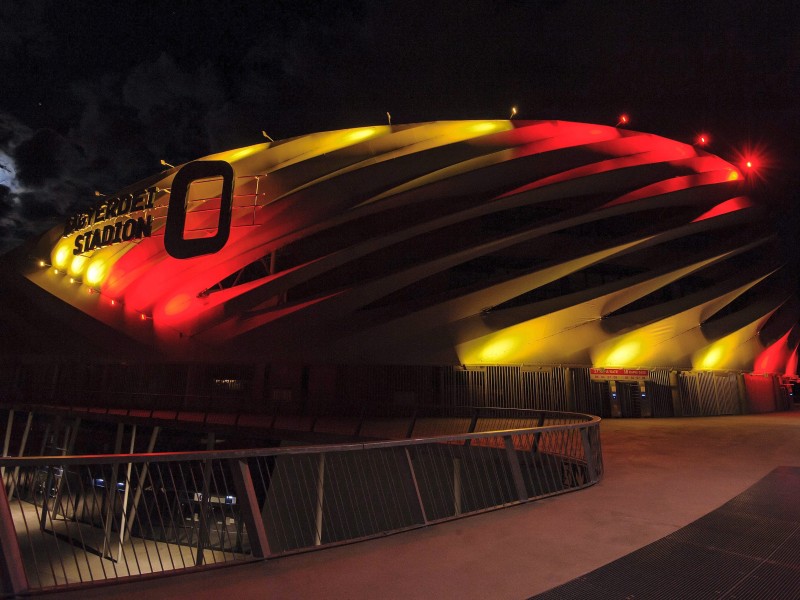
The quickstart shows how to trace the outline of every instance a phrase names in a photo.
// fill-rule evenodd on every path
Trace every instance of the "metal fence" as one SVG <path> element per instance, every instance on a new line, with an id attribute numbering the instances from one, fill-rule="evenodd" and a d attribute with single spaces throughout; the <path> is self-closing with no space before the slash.
<path id="1" fill-rule="evenodd" d="M 589 367 L 549 365 L 424 366 L 235 364 L 184 364 L 28 363 L 8 361 L 0 365 L 0 399 L 13 404 L 56 405 L 66 409 L 84 407 L 92 409 L 129 410 L 167 414 L 225 412 L 226 417 L 276 415 L 317 416 L 358 415 L 365 408 L 379 404 L 387 409 L 387 416 L 394 416 L 398 410 L 431 405 L 447 411 L 467 406 L 496 407 L 583 412 L 611 417 L 609 382 L 592 380 Z M 718 415 L 785 409 L 788 405 L 780 390 L 781 378 L 775 374 L 744 385 L 740 373 L 675 370 L 650 368 L 646 383 L 646 395 L 650 409 L 643 414 L 657 417 Z"/>
<path id="2" fill-rule="evenodd" d="M 536 412 L 538 423 L 556 423 L 529 428 L 368 443 L 229 451 L 113 455 L 1 458 L 4 485 L 0 487 L 0 541 L 2 548 L 0 581 L 6 593 L 21 593 L 238 561 L 258 559 L 370 538 L 583 488 L 599 481 L 603 471 L 598 418 L 570 413 L 552 413 Z M 488 419 L 472 428 L 478 432 L 495 424 Z"/>

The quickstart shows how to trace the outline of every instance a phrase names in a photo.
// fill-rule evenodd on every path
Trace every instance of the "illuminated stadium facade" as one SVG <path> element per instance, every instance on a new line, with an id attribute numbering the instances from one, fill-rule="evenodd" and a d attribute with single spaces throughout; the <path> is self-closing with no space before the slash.
<path id="1" fill-rule="evenodd" d="M 164 403 L 203 410 L 337 412 L 379 403 L 406 407 L 426 404 L 477 405 L 575 410 L 610 416 L 657 416 L 723 414 L 781 409 L 789 403 L 787 382 L 796 378 L 798 306 L 780 247 L 763 210 L 744 195 L 743 176 L 734 165 L 693 146 L 650 134 L 569 121 L 445 121 L 439 123 L 361 128 L 313 134 L 212 155 L 159 174 L 103 199 L 7 258 L 3 267 L 3 326 L 9 333 L 3 379 L 14 398 L 55 401 L 81 391 L 108 391 L 102 402 L 131 402 L 129 393 L 160 394 Z"/>

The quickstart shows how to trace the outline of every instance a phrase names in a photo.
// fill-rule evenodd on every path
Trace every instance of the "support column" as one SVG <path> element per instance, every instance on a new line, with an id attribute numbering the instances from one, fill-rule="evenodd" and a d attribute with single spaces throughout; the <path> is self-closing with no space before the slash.
<path id="1" fill-rule="evenodd" d="M 609 388 L 610 398 L 610 402 L 611 418 L 618 418 L 622 417 L 621 401 L 618 394 L 617 387 L 617 382 L 613 380 L 608 382 Z"/>
<path id="2" fill-rule="evenodd" d="M 127 515 L 127 509 L 131 479 L 132 463 L 128 462 L 127 467 L 123 497 L 121 518 L 119 536 L 119 544 L 117 556 L 117 562 L 121 561 L 123 545 L 125 537 L 125 531 Z M 134 424 L 131 431 L 131 438 L 129 450 L 129 454 L 134 454 L 137 425 Z"/>
<path id="3" fill-rule="evenodd" d="M 13 425 L 14 413 L 15 413 L 14 409 L 10 409 L 6 429 L 4 442 L 2 456 L 7 458 L 8 453 Z M 0 480 L 4 480 L 5 471 L 5 467 L 0 467 Z"/>
<path id="4" fill-rule="evenodd" d="M 669 371 L 669 381 L 673 410 L 673 415 L 680 418 L 683 414 L 680 396 L 679 377 L 679 371 Z"/>
<path id="5" fill-rule="evenodd" d="M 565 410 L 573 412 L 577 412 L 577 406 L 574 389 L 574 385 L 571 368 L 564 368 L 565 401 Z"/>
<path id="6" fill-rule="evenodd" d="M 19 548 L 18 540 L 4 485 L 0 485 L 0 592 L 11 595 L 20 594 L 28 590 L 29 585 L 24 569 L 23 562 Z"/>
<path id="7" fill-rule="evenodd" d="M 782 389 L 780 383 L 780 375 L 771 374 L 770 377 L 772 381 L 773 393 L 775 407 L 775 411 L 783 411 L 788 409 L 785 400 Z"/>
<path id="8" fill-rule="evenodd" d="M 644 418 L 647 417 L 652 417 L 652 406 L 651 399 L 647 396 L 646 389 L 646 382 L 643 380 L 638 381 L 638 387 L 640 411 L 640 416 Z"/>
<path id="9" fill-rule="evenodd" d="M 744 378 L 744 374 L 740 372 L 741 373 L 737 373 L 737 382 L 738 396 L 741 414 L 748 414 L 748 396 L 745 382 Z"/>
<path id="10" fill-rule="evenodd" d="M 30 411 L 27 418 L 22 438 L 18 455 L 20 457 L 24 456 L 28 438 L 32 423 L 34 412 Z M 20 466 L 15 466 L 8 496 L 9 500 L 13 498 L 18 480 Z"/>

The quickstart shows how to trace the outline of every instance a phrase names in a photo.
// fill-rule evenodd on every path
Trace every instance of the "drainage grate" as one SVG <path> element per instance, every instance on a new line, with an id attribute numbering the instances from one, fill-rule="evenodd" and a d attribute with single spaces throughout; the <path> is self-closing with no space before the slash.
<path id="1" fill-rule="evenodd" d="M 779 467 L 747 490 L 717 509 L 672 534 L 574 580 L 533 597 L 537 600 L 604 599 L 635 600 L 700 599 L 731 600 L 756 599 L 800 599 L 800 467 Z"/>

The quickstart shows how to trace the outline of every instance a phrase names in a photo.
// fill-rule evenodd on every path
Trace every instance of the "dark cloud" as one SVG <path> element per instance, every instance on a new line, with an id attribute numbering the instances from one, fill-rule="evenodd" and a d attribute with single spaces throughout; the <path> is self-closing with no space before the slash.
<path id="1" fill-rule="evenodd" d="M 0 5 L 0 62 L 8 64 L 15 62 L 31 64 L 38 60 L 47 59 L 51 52 L 55 32 L 48 26 L 46 17 L 47 9 L 42 2 L 31 3 L 17 0 L 4 0 Z M 23 73 L 12 78 L 9 82 L 13 84 L 31 77 L 33 74 Z"/>
<path id="2" fill-rule="evenodd" d="M 7 147 L 11 145 L 13 141 L 15 136 L 15 132 L 9 127 L 4 126 L 4 125 L 0 120 L 0 147 Z M 0 115 L 1 119 L 3 115 Z"/>
<path id="3" fill-rule="evenodd" d="M 260 135 L 262 130 L 272 131 L 274 135 L 278 135 L 275 131 L 280 120 L 276 118 L 275 110 L 270 110 L 270 104 L 242 100 L 227 102 L 207 114 L 204 120 L 204 128 L 208 137 L 208 145 L 211 150 L 218 150 L 235 148 L 263 142 L 264 138 Z"/>
<path id="4" fill-rule="evenodd" d="M 7 186 L 0 184 L 0 218 L 1 218 L 7 215 L 11 212 L 12 206 L 10 188 Z"/>
<path id="5" fill-rule="evenodd" d="M 24 192 L 18 195 L 21 208 L 20 213 L 23 219 L 36 222 L 47 221 L 61 215 L 52 204 L 33 192 Z"/>
<path id="6" fill-rule="evenodd" d="M 31 130 L 17 119 L 10 115 L 0 110 L 0 150 L 7 152 L 11 148 L 31 136 Z"/>
<path id="7" fill-rule="evenodd" d="M 511 105 L 519 105 L 521 118 L 557 118 L 614 123 L 619 111 L 630 111 L 635 127 L 686 140 L 699 128 L 709 128 L 721 142 L 711 150 L 724 155 L 736 141 L 752 136 L 767 139 L 783 157 L 797 156 L 800 118 L 795 100 L 800 94 L 800 39 L 795 32 L 800 10 L 794 2 L 776 0 L 767 11 L 762 5 L 713 0 L 676 10 L 673 3 L 589 3 L 579 0 L 525 2 L 518 0 L 363 1 L 323 0 L 314 3 L 241 0 L 233 9 L 215 0 L 175 1 L 169 4 L 74 3 L 55 0 L 4 0 L 0 5 L 0 157 L 13 157 L 15 174 L 0 180 L 9 190 L 0 209 L 0 249 L 20 239 L 16 232 L 37 230 L 92 201 L 95 188 L 109 194 L 159 169 L 159 158 L 175 164 L 215 151 L 261 142 L 261 129 L 277 139 L 314 131 L 382 122 L 389 110 L 395 123 L 457 118 L 505 118 Z M 785 177 L 782 189 L 797 189 L 797 176 Z"/>
<path id="8" fill-rule="evenodd" d="M 3 233 L 0 239 L 0 252 L 57 223 L 78 198 L 88 196 L 83 185 L 78 180 L 86 173 L 80 147 L 52 129 L 33 131 L 10 115 L 0 113 L 0 229 Z"/>
<path id="9" fill-rule="evenodd" d="M 49 180 L 58 178 L 64 168 L 62 154 L 64 146 L 64 138 L 52 130 L 40 130 L 17 146 L 13 154 L 13 158 L 17 166 L 17 176 L 21 184 L 27 187 L 41 187 Z"/>

